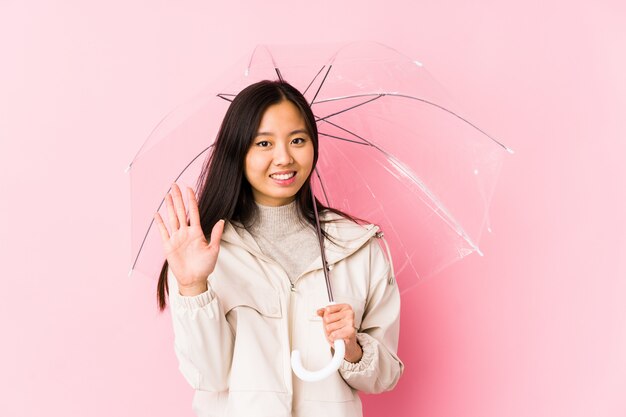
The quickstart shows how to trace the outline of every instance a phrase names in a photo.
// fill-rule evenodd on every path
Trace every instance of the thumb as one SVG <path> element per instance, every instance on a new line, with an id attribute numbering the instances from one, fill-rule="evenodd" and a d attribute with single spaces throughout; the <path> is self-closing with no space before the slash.
<path id="1" fill-rule="evenodd" d="M 211 232 L 210 239 L 210 243 L 216 242 L 219 244 L 224 229 L 225 221 L 221 218 L 213 227 Z"/>

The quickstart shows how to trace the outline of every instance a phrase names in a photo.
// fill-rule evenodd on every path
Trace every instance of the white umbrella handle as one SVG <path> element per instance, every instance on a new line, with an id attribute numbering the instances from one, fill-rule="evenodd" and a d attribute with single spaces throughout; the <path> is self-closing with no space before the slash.
<path id="1" fill-rule="evenodd" d="M 345 343 L 343 339 L 336 339 L 334 342 L 334 353 L 333 357 L 327 366 L 317 371 L 310 371 L 304 368 L 301 361 L 301 355 L 299 350 L 292 350 L 291 363 L 294 373 L 301 379 L 305 381 L 318 381 L 326 378 L 338 370 L 344 360 L 345 354 Z M 333 305 L 337 303 L 333 301 L 328 304 Z"/>
<path id="2" fill-rule="evenodd" d="M 292 350 L 291 363 L 294 373 L 301 379 L 305 381 L 318 381 L 326 378 L 338 370 L 344 360 L 345 352 L 345 344 L 343 339 L 336 339 L 334 342 L 334 356 L 327 366 L 317 371 L 310 371 L 304 368 L 301 361 L 300 350 Z"/>

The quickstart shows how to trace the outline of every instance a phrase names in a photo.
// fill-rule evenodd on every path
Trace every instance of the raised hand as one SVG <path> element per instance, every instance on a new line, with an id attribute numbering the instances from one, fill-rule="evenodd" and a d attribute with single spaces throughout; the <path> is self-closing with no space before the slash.
<path id="1" fill-rule="evenodd" d="M 164 251 L 169 267 L 176 278 L 181 295 L 197 295 L 207 290 L 208 286 L 207 279 L 209 275 L 214 270 L 220 247 L 220 241 L 224 226 L 224 220 L 218 221 L 211 230 L 210 243 L 206 240 L 201 226 L 197 201 L 193 190 L 187 186 L 189 198 L 189 222 L 188 222 L 182 194 L 177 184 L 174 183 L 166 198 L 166 204 L 169 216 L 170 233 L 167 229 L 159 213 L 155 213 L 154 218 L 160 231 Z"/>

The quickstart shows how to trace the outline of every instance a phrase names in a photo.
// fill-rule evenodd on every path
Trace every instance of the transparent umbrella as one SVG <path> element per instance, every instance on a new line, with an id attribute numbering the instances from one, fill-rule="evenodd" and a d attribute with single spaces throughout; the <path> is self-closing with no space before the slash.
<path id="1" fill-rule="evenodd" d="M 319 136 L 319 159 L 313 178 L 313 190 L 320 201 L 376 224 L 384 231 L 393 259 L 396 279 L 402 292 L 422 282 L 456 261 L 474 252 L 482 255 L 479 245 L 482 234 L 489 229 L 488 210 L 504 155 L 514 152 L 466 119 L 444 90 L 420 63 L 387 46 L 373 42 L 354 42 L 339 44 L 297 45 L 260 45 L 224 73 L 221 78 L 163 119 L 149 136 L 128 167 L 131 182 L 132 248 L 131 271 L 156 278 L 164 261 L 158 230 L 152 217 L 157 210 L 165 217 L 165 197 L 174 181 L 198 185 L 200 173 L 209 155 L 223 117 L 232 99 L 246 86 L 264 79 L 284 79 L 302 92 L 310 104 L 317 121 Z"/>

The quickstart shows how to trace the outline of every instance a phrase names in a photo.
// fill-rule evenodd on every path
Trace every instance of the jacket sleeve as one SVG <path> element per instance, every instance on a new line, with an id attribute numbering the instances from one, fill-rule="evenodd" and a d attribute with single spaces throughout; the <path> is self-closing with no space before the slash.
<path id="1" fill-rule="evenodd" d="M 370 290 L 366 304 L 360 328 L 357 333 L 357 341 L 362 348 L 363 356 L 359 362 L 353 363 L 344 360 L 339 371 L 344 380 L 353 388 L 366 393 L 378 393 L 391 390 L 395 387 L 404 369 L 404 365 L 397 355 L 397 350 L 399 338 L 400 296 L 393 274 L 391 259 L 385 260 L 383 252 L 378 244 L 374 243 L 371 247 L 372 277 L 370 284 Z"/>
<path id="2" fill-rule="evenodd" d="M 226 318 L 218 298 L 209 285 L 208 291 L 195 296 L 184 296 L 180 294 L 176 280 L 172 272 L 168 268 L 168 285 L 174 336 L 174 350 L 179 362 L 179 369 L 190 385 L 196 390 L 211 391 L 225 391 L 228 387 L 228 382 L 232 359 L 234 342 L 234 334 Z"/>

